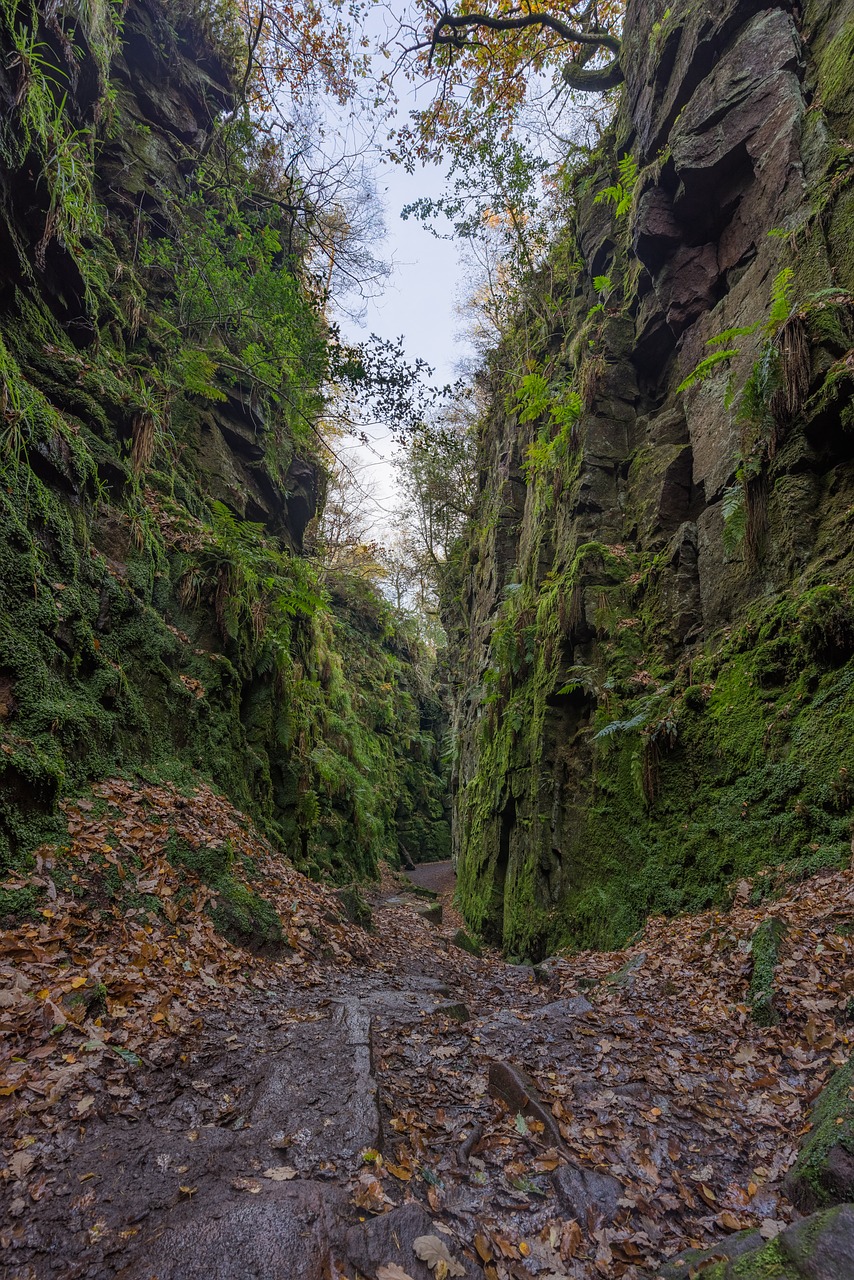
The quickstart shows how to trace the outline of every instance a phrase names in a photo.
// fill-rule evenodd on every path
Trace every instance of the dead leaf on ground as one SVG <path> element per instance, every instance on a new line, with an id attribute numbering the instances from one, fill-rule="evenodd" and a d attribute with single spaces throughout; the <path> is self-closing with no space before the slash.
<path id="1" fill-rule="evenodd" d="M 391 1263 L 380 1266 L 377 1270 L 376 1280 L 413 1280 L 413 1278 L 396 1263 Z"/>
<path id="2" fill-rule="evenodd" d="M 435 1272 L 437 1280 L 444 1280 L 446 1276 L 459 1277 L 465 1277 L 465 1269 L 453 1258 L 444 1242 L 437 1235 L 426 1235 L 414 1239 L 413 1248 L 416 1256 Z"/>

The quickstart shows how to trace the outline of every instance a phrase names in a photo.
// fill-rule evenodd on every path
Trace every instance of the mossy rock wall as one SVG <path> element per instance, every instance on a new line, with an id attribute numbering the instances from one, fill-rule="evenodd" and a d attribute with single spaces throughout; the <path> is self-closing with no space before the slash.
<path id="1" fill-rule="evenodd" d="M 454 590 L 446 594 L 447 623 L 462 672 L 455 715 L 455 842 L 462 906 L 469 924 L 515 953 L 537 956 L 562 943 L 608 947 L 626 941 L 650 913 L 695 910 L 726 900 L 728 885 L 782 863 L 796 876 L 850 858 L 854 759 L 854 618 L 851 513 L 854 493 L 852 201 L 851 2 L 756 7 L 732 1 L 710 9 L 685 3 L 628 5 L 623 60 L 627 78 L 612 134 L 572 178 L 573 210 L 526 308 L 511 324 L 490 367 L 492 405 L 481 426 L 479 510 L 455 552 Z M 772 891 L 778 872 L 768 872 L 756 892 Z M 546 388 L 546 403 L 531 411 L 536 388 Z"/>
<path id="2" fill-rule="evenodd" d="M 55 7 L 9 1 L 0 11 L 0 866 L 24 866 L 37 845 L 62 833 L 58 802 L 100 778 L 126 773 L 185 782 L 204 777 L 254 818 L 303 869 L 347 881 L 373 873 L 382 855 L 396 861 L 401 840 L 414 858 L 443 856 L 450 840 L 441 742 L 445 724 L 419 643 L 374 590 L 343 578 L 331 581 L 302 555 L 304 535 L 321 502 L 325 479 L 314 428 L 320 406 L 324 319 L 302 283 L 302 262 L 293 231 L 254 205 L 251 148 L 232 109 L 236 40 L 225 6 L 207 25 L 191 7 L 142 0 L 127 7 L 72 4 L 57 17 Z M 236 185 L 219 203 L 216 167 L 224 156 Z M 235 324 L 216 329 L 213 304 L 235 307 Z M 203 255 L 217 292 L 201 286 L 192 264 Z"/>

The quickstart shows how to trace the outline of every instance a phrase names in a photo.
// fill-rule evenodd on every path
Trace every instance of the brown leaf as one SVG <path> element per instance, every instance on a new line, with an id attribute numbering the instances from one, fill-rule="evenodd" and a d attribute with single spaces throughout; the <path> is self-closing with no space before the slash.
<path id="1" fill-rule="evenodd" d="M 453 1258 L 444 1242 L 437 1235 L 426 1235 L 414 1239 L 413 1248 L 417 1257 L 436 1273 L 437 1280 L 442 1276 L 465 1277 L 465 1269 Z"/>
<path id="2" fill-rule="evenodd" d="M 492 1250 L 488 1240 L 483 1234 L 479 1233 L 474 1236 L 474 1242 L 475 1248 L 482 1262 L 489 1263 L 492 1259 Z"/>
<path id="3" fill-rule="evenodd" d="M 231 1185 L 234 1189 L 247 1191 L 252 1194 L 258 1194 L 262 1189 L 262 1185 L 257 1179 L 248 1177 L 238 1177 L 231 1180 Z"/>
<path id="4" fill-rule="evenodd" d="M 565 1261 L 572 1259 L 577 1253 L 583 1242 L 583 1235 L 579 1224 L 575 1219 L 564 1224 L 560 1241 L 560 1250 L 561 1258 Z"/>

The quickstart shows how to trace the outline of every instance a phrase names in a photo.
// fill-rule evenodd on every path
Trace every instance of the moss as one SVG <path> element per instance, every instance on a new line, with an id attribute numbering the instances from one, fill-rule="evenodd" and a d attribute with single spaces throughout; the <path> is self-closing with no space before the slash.
<path id="1" fill-rule="evenodd" d="M 282 921 L 271 904 L 238 882 L 225 878 L 216 883 L 217 902 L 212 911 L 212 918 L 217 929 L 232 942 L 256 949 L 262 949 L 281 946 L 285 937 Z"/>
<path id="2" fill-rule="evenodd" d="M 848 113 L 851 109 L 851 87 L 854 80 L 854 20 L 848 19 L 823 50 L 818 61 L 818 76 L 823 108 L 830 113 L 837 114 Z"/>
<path id="3" fill-rule="evenodd" d="M 756 930 L 751 941 L 752 973 L 748 996 L 753 1020 L 760 1026 L 774 1026 L 779 1020 L 774 1005 L 774 978 L 781 944 L 787 932 L 784 922 L 779 919 L 771 917 L 762 922 Z"/>
<path id="4" fill-rule="evenodd" d="M 29 887 L 24 887 L 15 889 L 0 888 L 0 921 L 12 918 L 18 919 L 35 916 L 36 910 L 41 896 L 36 889 Z"/>
<path id="5" fill-rule="evenodd" d="M 780 1244 L 775 1240 L 757 1252 L 745 1255 L 731 1264 L 728 1274 L 734 1280 L 799 1280 L 800 1274 L 798 1270 L 784 1255 Z"/>
<path id="6" fill-rule="evenodd" d="M 164 849 L 165 853 L 174 864 L 194 873 L 205 883 L 212 885 L 231 872 L 234 857 L 233 848 L 229 842 L 214 846 L 207 845 L 193 846 L 173 833 L 169 838 Z"/>
<path id="7" fill-rule="evenodd" d="M 851 1183 L 841 1186 L 828 1162 L 829 1153 L 837 1146 L 854 1158 L 854 1103 L 851 1096 L 854 1085 L 854 1059 L 837 1070 L 813 1106 L 810 1118 L 810 1132 L 802 1144 L 797 1159 L 788 1176 L 787 1191 L 796 1204 L 804 1211 L 836 1203 L 841 1199 L 850 1199 Z"/>

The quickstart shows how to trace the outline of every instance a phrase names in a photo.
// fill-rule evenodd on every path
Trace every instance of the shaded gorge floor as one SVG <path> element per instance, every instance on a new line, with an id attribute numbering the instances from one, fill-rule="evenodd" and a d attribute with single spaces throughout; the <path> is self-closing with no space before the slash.
<path id="1" fill-rule="evenodd" d="M 775 903 L 751 906 L 743 893 L 732 912 L 653 922 L 628 951 L 555 957 L 534 969 L 454 946 L 457 919 L 425 920 L 425 877 L 449 899 L 448 865 L 418 868 L 419 888 L 388 870 L 369 901 L 315 884 L 280 862 L 274 875 L 266 846 L 232 808 L 208 791 L 188 797 L 149 787 L 147 819 L 131 791 L 122 798 L 140 848 L 149 848 L 135 887 L 167 908 L 158 919 L 141 906 L 113 914 L 105 901 L 98 931 L 80 917 L 73 894 L 44 863 L 36 874 L 55 885 L 51 908 L 5 935 L 0 960 L 0 1019 L 6 1047 L 2 1078 L 4 1280 L 128 1276 L 134 1280 L 251 1277 L 395 1280 L 457 1275 L 512 1278 L 688 1275 L 674 1264 L 691 1246 L 764 1251 L 784 1276 L 844 1276 L 831 1257 L 851 1244 L 849 1210 L 834 1211 L 818 1235 L 832 1262 L 817 1271 L 796 1260 L 798 1211 L 832 1199 L 818 1163 L 787 1182 L 820 1087 L 849 1055 L 854 872 L 834 872 L 787 889 Z M 269 869 L 264 892 L 281 925 L 280 933 L 227 938 L 213 927 L 211 891 L 183 865 L 187 896 L 155 834 L 171 806 L 188 847 L 228 836 L 241 858 Z M 756 1021 L 756 938 L 777 920 L 764 1027 Z M 74 849 L 81 860 L 101 836 L 98 816 L 78 809 Z M 844 1088 L 824 1139 L 820 1115 L 811 1129 L 828 1146 L 849 1135 Z"/>

